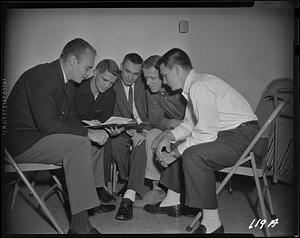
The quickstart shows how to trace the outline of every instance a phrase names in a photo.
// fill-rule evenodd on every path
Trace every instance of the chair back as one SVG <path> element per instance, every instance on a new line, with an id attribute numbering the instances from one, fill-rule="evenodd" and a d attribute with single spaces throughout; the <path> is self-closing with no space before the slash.
<path id="1" fill-rule="evenodd" d="M 263 91 L 259 101 L 256 108 L 255 113 L 257 116 L 260 127 L 262 127 L 265 122 L 273 111 L 277 106 L 279 101 L 285 100 L 287 105 L 281 113 L 286 113 L 288 110 L 288 114 L 292 114 L 293 104 L 291 95 L 293 90 L 293 80 L 289 78 L 280 78 L 273 80 L 267 85 Z M 273 132 L 272 127 L 273 126 L 269 126 L 267 130 L 264 132 L 263 136 L 270 138 Z M 271 125 L 274 123 L 273 121 Z"/>
<path id="2" fill-rule="evenodd" d="M 238 162 L 238 163 L 235 164 L 236 167 L 244 163 L 245 163 L 244 159 L 252 150 L 254 146 L 262 135 L 278 115 L 284 106 L 285 105 L 285 101 L 281 102 L 280 103 L 271 114 L 262 126 L 247 148 L 241 156 Z"/>

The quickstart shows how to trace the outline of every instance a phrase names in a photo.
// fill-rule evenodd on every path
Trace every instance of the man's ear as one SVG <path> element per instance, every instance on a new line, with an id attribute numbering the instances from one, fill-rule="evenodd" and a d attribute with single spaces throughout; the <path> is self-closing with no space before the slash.
<path id="1" fill-rule="evenodd" d="M 95 67 L 93 70 L 93 76 L 96 76 L 98 73 L 98 71 Z"/>
<path id="2" fill-rule="evenodd" d="M 77 62 L 78 61 L 75 55 L 71 55 L 71 57 L 70 55 L 68 60 L 70 65 L 74 66 Z"/>
<path id="3" fill-rule="evenodd" d="M 175 63 L 175 67 L 174 65 L 176 73 L 179 74 L 180 74 L 181 70 L 182 70 L 181 66 L 180 66 L 176 64 Z"/>

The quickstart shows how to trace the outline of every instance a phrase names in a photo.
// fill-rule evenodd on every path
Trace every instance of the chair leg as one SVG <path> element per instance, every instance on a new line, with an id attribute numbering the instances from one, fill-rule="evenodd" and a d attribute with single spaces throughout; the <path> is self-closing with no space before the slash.
<path id="1" fill-rule="evenodd" d="M 252 152 L 250 153 L 251 159 L 251 163 L 253 172 L 256 185 L 257 190 L 260 203 L 263 220 L 264 218 L 266 222 L 268 221 L 267 216 L 266 209 L 263 196 L 258 174 L 256 168 L 257 170 L 255 160 L 253 153 Z M 268 227 L 266 224 L 265 228 L 266 234 L 269 238 L 270 235 L 270 232 Z"/>
<path id="2" fill-rule="evenodd" d="M 46 215 L 53 225 L 58 232 L 60 234 L 64 234 L 64 232 L 63 230 L 58 224 L 50 212 L 45 204 L 41 199 L 37 193 L 35 191 L 28 180 L 24 175 L 25 174 L 21 173 L 18 169 L 16 170 L 21 178 L 24 182 L 27 187 L 33 195 L 39 204 L 43 211 L 45 215 Z"/>
<path id="3" fill-rule="evenodd" d="M 265 173 L 263 175 L 263 179 L 265 187 L 267 194 L 268 203 L 270 210 L 271 217 L 272 219 L 276 219 L 276 216 L 274 210 L 273 202 L 272 200 L 269 186 Z"/>
<path id="4" fill-rule="evenodd" d="M 116 193 L 117 177 L 117 170 L 116 163 L 114 162 L 111 168 L 112 169 L 111 174 L 111 178 L 112 176 L 111 180 L 112 182 L 111 181 L 112 185 L 111 183 L 112 189 L 112 193 L 115 197 Z"/>
<path id="5" fill-rule="evenodd" d="M 62 185 L 58 178 L 54 175 L 52 175 L 53 180 L 54 180 L 57 185 L 57 187 L 59 191 L 59 192 L 58 194 L 62 202 L 63 200 L 64 202 L 64 193 L 63 195 L 64 191 Z"/>
<path id="6" fill-rule="evenodd" d="M 12 211 L 14 207 L 16 198 L 19 190 L 19 180 L 18 178 L 15 182 L 13 194 L 11 205 L 10 210 Z"/>
<path id="7" fill-rule="evenodd" d="M 231 180 L 231 178 L 228 182 L 228 193 L 231 195 L 233 192 L 232 187 L 231 183 L 232 185 Z"/>
<path id="8" fill-rule="evenodd" d="M 186 231 L 191 231 L 192 229 L 200 219 L 202 215 L 202 210 L 200 210 L 194 219 L 191 224 L 186 227 Z"/>

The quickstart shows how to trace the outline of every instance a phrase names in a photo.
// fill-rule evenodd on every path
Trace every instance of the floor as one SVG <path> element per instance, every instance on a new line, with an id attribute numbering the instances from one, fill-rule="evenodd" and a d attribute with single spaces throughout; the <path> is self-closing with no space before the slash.
<path id="1" fill-rule="evenodd" d="M 252 178 L 240 176 L 235 176 L 232 181 L 233 194 L 229 194 L 226 186 L 219 196 L 219 211 L 226 233 L 252 234 L 256 236 L 266 236 L 259 227 L 248 228 L 253 219 L 259 220 L 260 208 L 259 204 L 255 205 L 257 198 L 254 182 Z M 182 216 L 178 218 L 170 217 L 166 215 L 156 215 L 148 214 L 140 208 L 133 208 L 134 218 L 129 221 L 119 221 L 114 218 L 116 211 L 104 214 L 97 214 L 89 218 L 91 222 L 101 233 L 108 234 L 176 234 L 187 234 L 186 227 L 192 222 L 193 218 Z M 28 191 L 22 187 L 15 204 L 13 211 L 9 209 L 13 188 L 8 188 L 5 190 L 2 210 L 4 214 L 5 229 L 2 229 L 2 234 L 56 234 L 56 230 L 43 219 L 40 212 L 37 208 L 34 198 L 29 196 Z M 274 227 L 270 227 L 271 236 L 294 236 L 295 232 L 296 216 L 296 200 L 294 187 L 290 184 L 280 182 L 276 184 L 270 184 L 276 214 L 278 218 L 278 223 Z M 48 198 L 46 203 L 55 218 L 66 232 L 69 227 L 69 223 L 62 205 L 58 197 L 54 194 Z M 37 179 L 39 182 L 35 187 L 40 195 L 49 188 L 44 179 Z M 118 196 L 117 209 L 121 199 Z M 122 185 L 118 183 L 117 188 L 120 189 Z"/>

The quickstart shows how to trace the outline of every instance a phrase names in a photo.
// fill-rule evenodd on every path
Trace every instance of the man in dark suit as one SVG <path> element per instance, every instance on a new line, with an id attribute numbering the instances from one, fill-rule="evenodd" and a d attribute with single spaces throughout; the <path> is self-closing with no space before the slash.
<path id="1" fill-rule="evenodd" d="M 89 78 L 80 84 L 74 84 L 74 102 L 75 112 L 79 120 L 92 120 L 96 119 L 103 123 L 112 116 L 114 108 L 116 96 L 114 89 L 112 87 L 120 77 L 120 71 L 116 62 L 110 59 L 104 59 L 98 63 L 93 72 L 93 76 Z M 102 164 L 100 161 L 99 167 L 99 171 L 104 178 L 102 182 L 102 186 L 97 188 L 97 192 L 100 200 L 103 203 L 117 202 L 114 196 L 108 192 L 106 185 L 110 178 L 111 152 L 112 154 L 111 141 L 108 137 L 107 141 L 103 146 L 93 142 L 93 146 L 96 146 L 100 148 L 104 147 L 104 159 Z M 102 204 L 99 206 L 93 210 L 98 213 L 111 211 L 115 209 L 115 205 L 109 205 Z"/>
<path id="2" fill-rule="evenodd" d="M 63 165 L 66 183 L 69 197 L 71 214 L 70 234 L 100 234 L 90 223 L 87 210 L 99 206 L 100 202 L 96 190 L 97 184 L 101 179 L 97 166 L 99 155 L 103 151 L 91 145 L 90 140 L 103 146 L 109 135 L 103 130 L 93 130 L 83 127 L 75 116 L 72 103 L 72 89 L 69 85 L 69 81 L 80 83 L 87 78 L 94 64 L 94 60 L 97 52 L 89 43 L 82 39 L 76 38 L 65 45 L 59 58 L 53 62 L 38 65 L 24 72 L 15 84 L 8 98 L 8 109 L 7 113 L 8 127 L 5 142 L 8 150 L 17 162 L 55 163 Z"/>
<path id="3" fill-rule="evenodd" d="M 114 89 L 116 93 L 116 102 L 113 115 L 122 117 L 131 118 L 139 123 L 140 122 L 148 122 L 147 102 L 146 95 L 146 86 L 141 77 L 141 71 L 143 60 L 137 53 L 130 53 L 125 56 L 122 63 L 121 74 L 121 80 L 116 82 Z M 142 133 L 138 133 L 134 130 L 128 130 L 116 137 L 112 138 L 112 147 L 114 148 L 112 153 L 114 161 L 116 162 L 119 172 L 119 176 L 124 180 L 128 178 L 129 161 L 131 150 L 133 143 L 143 141 L 145 138 Z"/>

